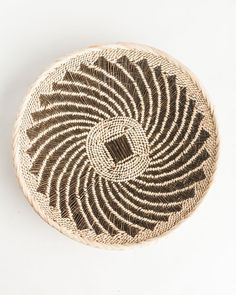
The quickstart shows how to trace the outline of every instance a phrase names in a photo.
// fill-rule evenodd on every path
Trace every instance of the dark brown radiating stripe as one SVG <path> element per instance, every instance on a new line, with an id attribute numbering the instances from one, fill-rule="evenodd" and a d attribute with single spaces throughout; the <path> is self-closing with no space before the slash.
<path id="1" fill-rule="evenodd" d="M 107 207 L 110 217 L 110 218 L 117 228 L 118 228 L 122 231 L 124 231 L 129 235 L 133 236 L 133 237 L 139 232 L 139 228 L 138 228 L 134 225 L 130 225 L 130 224 L 123 221 L 114 214 L 109 208 L 106 204 L 106 202 L 104 202 L 104 207 Z M 106 180 L 100 177 L 100 179 L 103 191 L 106 198 L 110 195 L 110 193 L 107 188 L 106 184 Z M 110 205 L 110 203 L 108 200 L 108 204 Z"/>
<path id="2" fill-rule="evenodd" d="M 71 72 L 66 72 L 66 73 L 64 77 L 64 81 L 72 82 L 78 82 L 84 84 L 83 86 L 79 85 L 76 85 L 77 91 L 88 93 L 93 94 L 97 97 L 101 97 L 102 100 L 103 96 L 99 96 L 99 92 L 101 91 L 110 97 L 113 102 L 116 102 L 112 104 L 113 106 L 116 110 L 118 115 L 124 115 L 128 117 L 130 116 L 128 110 L 127 112 L 128 106 L 128 104 L 125 104 L 123 100 L 120 99 L 118 95 L 112 92 L 109 88 L 110 87 L 106 82 L 106 86 L 105 86 L 94 80 L 83 75 L 83 74 Z M 58 84 L 53 84 L 53 89 L 56 90 L 62 90 L 66 87 L 62 84 L 56 83 Z M 115 103 L 119 105 L 122 109 L 124 113 L 125 114 L 121 114 L 118 108 L 116 108 Z M 94 92 L 91 91 L 94 91 L 88 88 L 92 86 L 98 90 Z"/>
<path id="3" fill-rule="evenodd" d="M 151 176 L 155 177 L 153 181 L 157 183 L 162 183 L 166 181 L 170 181 L 177 178 L 187 174 L 203 164 L 210 156 L 206 150 L 204 149 L 196 158 L 189 163 L 185 165 L 185 161 L 183 161 L 183 157 L 178 164 L 178 169 L 180 169 L 176 171 L 176 169 L 171 173 L 167 175 L 161 176 L 159 175 L 162 174 L 158 171 L 149 171 L 148 173 L 144 173 L 143 176 L 138 177 L 138 179 L 140 179 L 147 182 L 147 184 L 150 180 L 146 177 L 149 175 L 153 175 Z M 176 164 L 172 165 L 175 167 Z M 172 171 L 171 169 L 168 170 Z"/>
<path id="4" fill-rule="evenodd" d="M 109 187 L 111 191 L 111 192 L 115 198 L 125 209 L 138 216 L 141 216 L 139 217 L 140 219 L 144 218 L 148 219 L 151 221 L 156 221 L 154 222 L 163 221 L 167 221 L 168 219 L 168 215 L 159 215 L 155 214 L 158 213 L 153 211 L 149 213 L 148 213 L 142 210 L 143 208 L 144 207 L 140 207 L 138 208 L 131 205 L 132 203 L 131 204 L 126 202 L 121 196 L 122 193 L 121 192 L 119 188 L 117 190 L 117 188 L 115 189 L 113 185 L 109 181 Z M 141 226 L 147 227 L 145 226 L 145 222 L 147 221 L 143 220 L 143 225 Z M 153 225 L 153 223 L 150 224 Z"/>
<path id="5" fill-rule="evenodd" d="M 110 74 L 118 80 L 127 90 L 132 97 L 136 105 L 137 110 L 138 109 L 140 105 L 140 101 L 138 93 L 134 85 L 132 80 L 119 68 L 116 64 L 109 61 L 105 58 L 102 56 L 97 59 L 97 60 L 94 64 L 105 71 L 109 74 Z"/>
<path id="6" fill-rule="evenodd" d="M 167 103 L 168 105 L 167 96 L 166 87 L 165 83 L 161 69 L 161 67 L 158 67 L 154 69 L 156 79 L 158 83 L 160 90 L 161 100 L 160 98 L 161 103 L 160 108 L 160 112 L 154 135 L 155 136 L 157 136 L 161 130 L 161 129 L 163 125 L 164 119 L 166 115 L 167 111 Z"/>
<path id="7" fill-rule="evenodd" d="M 41 105 L 45 106 L 45 100 L 47 104 L 47 106 L 56 103 L 62 103 L 60 102 L 66 103 L 64 102 L 76 104 L 77 103 L 81 104 L 94 106 L 99 109 L 106 113 L 111 117 L 115 116 L 116 112 L 112 113 L 109 107 L 109 103 L 108 99 L 102 101 L 96 98 L 93 99 L 84 95 L 69 94 L 62 93 L 64 94 L 57 93 L 53 93 L 51 98 L 49 101 L 49 97 L 41 96 Z M 100 102 L 105 102 L 106 104 L 105 106 L 103 103 Z"/>
<path id="8" fill-rule="evenodd" d="M 130 102 L 130 98 L 121 86 L 117 83 L 115 78 L 111 78 L 109 77 L 101 71 L 98 70 L 94 68 L 90 68 L 83 64 L 81 64 L 80 69 L 81 67 L 81 71 L 91 76 L 92 76 L 105 83 L 109 86 L 107 87 L 113 88 L 119 95 L 123 97 L 123 98 L 128 104 L 128 106 L 131 112 L 133 118 L 135 118 L 135 109 L 132 103 L 129 103 L 127 102 Z"/>
<path id="9" fill-rule="evenodd" d="M 184 124 L 177 139 L 176 140 L 171 142 L 171 144 L 168 149 L 169 150 L 165 152 L 165 155 L 169 153 L 179 145 L 181 145 L 184 138 L 187 132 L 193 116 L 195 104 L 195 101 L 191 99 L 190 98 L 187 112 L 187 114 L 185 119 Z M 155 150 L 155 154 L 153 153 L 154 149 L 157 143 L 158 142 L 154 141 L 154 145 L 152 142 L 151 149 L 151 155 L 158 155 Z M 197 130 L 193 130 L 196 131 L 197 133 Z"/>
<path id="10" fill-rule="evenodd" d="M 116 200 L 118 195 L 116 191 L 115 190 L 111 190 L 109 194 L 107 195 L 106 199 L 111 207 L 113 208 L 113 210 L 117 212 L 117 214 L 130 222 L 135 225 L 142 226 L 140 227 L 152 229 L 154 228 L 156 224 L 152 222 L 147 220 L 143 220 L 143 216 L 142 215 L 139 217 L 133 216 L 133 215 L 126 212 L 122 207 L 120 203 L 113 201 Z M 159 220 L 166 221 L 168 220 L 168 216 L 164 215 L 163 216 L 159 216 Z M 107 185 L 109 188 L 110 189 L 107 182 L 105 181 Z M 129 209 L 127 210 L 130 210 L 130 207 L 128 207 Z M 131 213 L 133 212 L 131 211 L 130 211 Z"/>
<path id="11" fill-rule="evenodd" d="M 91 98 L 86 97 L 88 96 L 94 97 L 97 101 L 98 104 L 101 101 L 105 102 L 108 105 L 112 106 L 112 107 L 118 116 L 122 116 L 125 115 L 125 111 L 121 109 L 122 105 L 117 98 L 117 100 L 115 104 L 114 100 L 100 93 L 101 89 L 95 89 L 87 88 L 90 86 L 84 85 L 83 86 L 76 84 L 78 85 L 70 84 L 66 84 L 63 82 L 59 82 L 57 83 L 53 83 L 53 89 L 58 92 L 56 92 L 52 94 L 52 101 L 57 101 L 59 102 L 61 95 L 65 100 L 70 101 L 72 101 L 81 98 L 77 98 L 79 93 L 83 93 L 84 97 L 83 100 L 85 104 L 89 104 L 87 103 L 90 102 L 94 103 Z M 41 98 L 41 102 L 42 106 L 45 106 L 50 104 L 50 103 L 47 99 L 48 97 L 43 95 Z M 106 91 L 107 92 L 103 91 L 104 94 L 109 95 L 112 93 L 106 90 Z M 64 91 L 69 93 L 65 93 L 61 94 L 57 91 Z M 93 87 L 98 86 L 96 82 L 95 81 Z M 121 108 L 117 107 L 116 103 L 119 105 L 120 107 Z M 114 96 L 114 94 L 111 95 Z"/>
<path id="12" fill-rule="evenodd" d="M 191 118 L 186 118 L 186 123 L 181 130 L 181 131 L 178 135 L 176 140 L 174 141 L 173 141 L 172 145 L 167 148 L 161 155 L 161 157 L 153 148 L 151 151 L 152 156 L 152 160 L 163 159 L 162 163 L 166 163 L 165 162 L 164 158 L 169 155 L 170 155 L 168 161 L 168 162 L 172 160 L 169 159 L 175 158 L 185 149 L 190 145 L 192 144 L 192 140 L 196 135 L 201 127 L 201 122 L 203 118 L 201 114 L 197 113 L 194 117 L 193 119 L 193 123 L 188 132 L 188 130 L 191 122 Z M 172 151 L 174 151 L 175 149 L 175 152 L 171 155 Z"/>
<path id="13" fill-rule="evenodd" d="M 65 123 L 68 121 L 73 120 L 77 120 L 79 126 L 81 122 L 81 120 L 85 120 L 87 121 L 86 123 L 92 127 L 97 123 L 100 122 L 98 121 L 100 120 L 89 117 L 85 114 L 84 115 L 74 114 L 67 114 L 66 117 L 66 119 L 64 115 L 60 115 L 53 118 L 49 118 L 48 120 L 35 124 L 33 127 L 29 128 L 26 132 L 30 140 L 32 140 L 37 137 L 39 136 L 39 134 L 45 131 L 50 128 L 54 127 L 56 125 L 61 124 L 61 122 Z"/>
<path id="14" fill-rule="evenodd" d="M 172 125 L 175 118 L 176 109 L 177 91 L 176 80 L 176 76 L 168 76 L 167 79 L 168 83 L 169 99 L 169 106 L 167 112 L 168 115 L 162 131 L 156 142 L 156 144 L 162 142 Z"/>
<path id="15" fill-rule="evenodd" d="M 152 128 L 154 123 L 155 123 L 156 117 L 158 113 L 158 106 L 159 108 L 158 101 L 158 92 L 156 86 L 151 69 L 150 68 L 146 59 L 143 59 L 137 63 L 142 70 L 144 76 L 151 91 L 152 101 L 152 107 L 151 118 L 147 131 L 147 133 L 148 135 Z M 149 104 L 147 106 L 146 104 L 145 112 L 145 116 L 148 116 L 149 111 L 148 111 L 150 108 L 150 104 L 148 99 L 146 99 L 145 102 Z M 143 95 L 147 95 L 145 92 Z M 146 96 L 147 98 L 149 97 L 147 96 Z"/>
<path id="16" fill-rule="evenodd" d="M 53 115 L 53 114 L 68 113 L 73 113 L 71 112 L 77 113 L 81 112 L 88 113 L 88 114 L 92 112 L 92 114 L 98 118 L 99 120 L 106 119 L 108 118 L 101 113 L 94 108 L 96 107 L 90 107 L 86 105 L 70 105 L 65 104 L 61 105 L 54 105 L 53 107 L 39 111 L 37 111 L 31 114 L 34 120 L 37 121 L 44 119 Z"/>
<path id="17" fill-rule="evenodd" d="M 88 190 L 88 200 L 90 208 L 93 212 L 93 213 L 98 219 L 104 229 L 109 232 L 111 236 L 113 236 L 117 234 L 119 232 L 113 228 L 102 215 L 100 210 L 98 206 L 95 201 L 95 196 L 93 192 L 92 185 L 92 181 L 94 177 L 95 181 L 94 189 L 96 191 L 96 195 L 97 201 L 101 209 L 103 204 L 100 204 L 99 200 L 101 199 L 100 193 L 95 188 L 98 188 L 98 177 L 99 177 L 92 169 L 90 173 L 89 174 L 88 181 L 89 185 Z M 105 213 L 102 209 L 102 211 L 107 218 L 108 220 L 109 218 L 109 211 Z M 106 213 L 108 213 L 108 215 L 106 214 Z"/>
<path id="18" fill-rule="evenodd" d="M 139 95 L 135 87 L 133 82 L 116 64 L 112 63 L 105 59 L 106 58 L 101 57 L 96 63 L 96 65 L 104 70 L 108 73 L 112 74 L 127 90 L 132 97 L 136 107 L 136 110 L 140 109 L 141 105 L 141 103 Z M 131 68 L 130 69 L 131 64 L 127 57 L 123 57 L 117 61 L 119 65 L 121 65 L 131 76 L 137 84 L 137 85 L 143 96 L 143 90 L 146 89 L 145 85 L 141 76 L 137 69 L 133 64 Z M 141 118 L 139 114 L 138 120 L 141 124 Z M 126 63 L 122 63 L 123 60 Z M 145 100 L 144 97 L 143 100 Z M 130 101 L 130 99 L 127 100 Z"/>
<path id="19" fill-rule="evenodd" d="M 168 146 L 171 146 L 175 144 L 173 140 L 174 137 L 178 131 L 181 126 L 182 121 L 186 104 L 186 88 L 181 88 L 178 102 L 178 114 L 176 122 L 173 122 L 174 117 L 173 119 L 172 117 L 172 125 L 174 125 L 173 129 L 172 130 L 166 140 L 155 152 L 156 154 Z M 190 121 L 186 121 L 186 125 L 185 129 L 188 126 L 189 122 Z M 164 132 L 163 130 L 163 134 L 165 134 L 168 132 L 167 128 Z M 159 137 L 158 143 L 159 142 L 161 141 Z M 184 132 L 181 133 L 184 135 Z M 153 141 L 153 137 L 151 140 Z M 178 138 L 181 139 L 181 138 L 182 137 Z"/>
<path id="20" fill-rule="evenodd" d="M 140 106 L 140 99 L 137 91 L 133 83 L 133 82 L 116 64 L 109 61 L 105 58 L 101 56 L 97 60 L 94 64 L 98 67 L 102 69 L 116 78 L 127 90 L 133 99 L 134 102 L 136 106 L 136 110 L 138 110 Z M 138 123 L 142 123 L 141 121 L 140 114 L 137 119 Z M 133 107 L 131 103 L 129 107 Z M 130 101 L 130 99 L 127 100 Z"/>
<path id="21" fill-rule="evenodd" d="M 155 168 L 157 168 L 157 174 L 162 173 L 163 173 L 179 169 L 182 166 L 190 160 L 193 156 L 197 154 L 204 144 L 209 137 L 209 133 L 206 130 L 202 129 L 199 135 L 194 141 L 188 151 L 181 156 L 180 156 L 178 160 L 175 160 L 178 155 L 181 155 L 182 151 L 186 149 L 188 145 L 183 146 L 183 149 L 179 149 L 176 153 L 174 153 L 167 159 L 153 165 L 151 163 L 150 167 Z M 169 162 L 174 160 L 175 162 L 167 167 L 165 167 Z M 190 142 L 187 143 L 190 145 Z"/>
<path id="22" fill-rule="evenodd" d="M 130 75 L 133 78 L 137 85 L 143 97 L 143 100 L 147 98 L 147 94 L 148 94 L 146 87 L 146 86 L 140 73 L 135 65 L 125 56 L 124 56 L 117 60 L 118 64 L 122 66 Z M 140 106 L 140 102 L 137 102 L 138 107 Z"/>
<path id="23" fill-rule="evenodd" d="M 154 183 L 145 183 L 145 187 L 142 189 L 146 189 L 148 191 L 158 193 L 169 193 L 186 188 L 187 188 L 199 181 L 204 179 L 205 175 L 202 169 L 200 169 L 190 173 L 184 178 L 180 180 L 174 180 L 170 183 L 167 184 L 169 185 L 162 185 Z M 140 183 L 138 182 L 139 176 L 138 178 L 134 180 L 130 180 L 129 183 L 132 184 L 138 185 Z"/>
<path id="24" fill-rule="evenodd" d="M 60 189 L 59 192 L 59 197 L 58 194 L 57 189 L 57 185 L 58 179 L 62 172 L 64 167 L 65 167 L 68 162 L 73 155 L 77 154 L 77 158 L 82 156 L 82 151 L 83 153 L 85 152 L 85 148 L 83 148 L 83 145 L 84 144 L 79 144 L 67 152 L 63 159 L 60 160 L 56 168 L 52 174 L 51 178 L 52 180 L 48 184 L 49 189 L 49 193 L 48 193 L 50 201 L 50 205 L 55 207 L 56 206 L 57 198 L 60 200 L 62 199 L 61 196 Z M 81 147 L 84 149 L 81 150 Z M 72 162 L 75 163 L 75 160 Z M 64 204 L 65 206 L 67 205 L 65 204 Z M 49 172 L 51 175 L 50 171 Z"/>
<path id="25" fill-rule="evenodd" d="M 78 195 L 81 203 L 82 211 L 85 212 L 87 218 L 91 226 L 95 232 L 96 234 L 100 234 L 103 232 L 100 226 L 98 226 L 90 212 L 89 208 L 88 208 L 86 203 L 85 198 L 88 198 L 87 194 L 85 190 L 85 180 L 90 169 L 88 168 L 90 167 L 85 167 L 84 171 L 78 183 L 79 183 L 78 190 Z"/>
<path id="26" fill-rule="evenodd" d="M 132 187 L 129 180 L 128 184 L 123 182 L 122 184 L 130 193 L 137 196 L 137 198 L 151 202 L 162 203 L 167 203 L 183 201 L 187 199 L 192 198 L 195 196 L 193 188 L 187 188 L 181 191 L 177 191 L 176 193 L 172 194 L 170 194 L 166 193 L 161 195 L 161 194 L 156 191 L 154 186 L 143 186 L 141 194 L 139 190 L 140 186 L 139 184 L 134 183 Z"/>
<path id="27" fill-rule="evenodd" d="M 128 235 L 131 231 L 131 234 L 132 232 L 134 237 L 138 230 L 136 227 L 130 226 L 126 223 L 122 222 L 122 220 L 120 219 L 112 212 L 107 204 L 106 200 L 104 200 L 109 193 L 105 186 L 105 191 L 104 189 L 104 185 L 103 181 L 104 181 L 99 175 L 98 178 L 99 185 L 96 185 L 95 188 L 98 198 L 98 201 L 101 208 L 104 213 L 114 225 L 117 228 L 122 231 L 125 231 Z M 101 188 L 102 186 L 102 190 Z M 104 194 L 104 198 L 103 196 Z"/>
<path id="28" fill-rule="evenodd" d="M 61 146 L 57 149 L 47 158 L 45 166 L 42 173 L 38 187 L 38 192 L 45 194 L 47 189 L 48 177 L 49 176 L 54 164 L 56 163 L 56 162 L 67 148 L 70 148 L 73 143 L 74 145 L 74 139 L 67 141 L 66 144 L 65 144 Z M 87 136 L 82 137 L 85 139 L 86 137 Z"/>
<path id="29" fill-rule="evenodd" d="M 76 173 L 78 174 L 83 165 L 87 159 L 86 154 L 81 151 L 75 156 L 75 158 L 68 160 L 69 163 L 64 174 L 63 175 L 61 179 L 61 181 L 59 185 L 59 193 L 60 191 L 59 199 L 60 203 L 59 205 L 61 212 L 62 217 L 69 217 L 69 213 L 67 209 L 67 202 L 66 197 L 67 199 L 66 192 L 67 188 L 70 187 L 70 183 L 68 183 L 70 177 L 75 164 L 78 166 L 76 166 L 75 175 Z M 74 203 L 73 198 L 74 198 L 72 195 L 72 203 Z M 69 190 L 69 198 L 71 197 L 70 194 L 71 193 Z M 79 162 L 79 163 L 76 162 L 80 161 Z M 76 177 L 73 178 L 76 179 Z"/>
<path id="30" fill-rule="evenodd" d="M 69 147 L 71 145 L 77 142 L 78 138 L 75 137 L 76 133 L 78 135 L 80 135 L 82 140 L 86 138 L 86 134 L 83 134 L 81 135 L 81 130 L 79 129 L 75 129 L 77 130 L 70 131 L 60 135 L 55 138 L 46 144 L 39 153 L 34 160 L 31 167 L 30 172 L 34 174 L 34 175 L 38 175 L 39 172 L 41 168 L 41 166 L 43 162 L 52 149 L 59 144 L 64 141 L 65 141 L 63 145 L 65 149 Z M 72 137 L 69 141 L 68 139 L 71 135 Z"/>
<path id="31" fill-rule="evenodd" d="M 79 124 L 79 122 L 75 121 L 77 122 L 70 123 L 66 123 L 62 122 L 59 126 L 47 131 L 47 129 L 44 131 L 46 132 L 41 135 L 37 139 L 26 152 L 32 157 L 37 151 L 39 146 L 40 146 L 43 144 L 53 136 L 54 136 L 66 130 L 66 129 L 73 128 L 79 129 L 82 133 L 83 132 L 89 131 L 89 127 L 91 127 L 91 124 L 83 122 Z"/>
<path id="32" fill-rule="evenodd" d="M 157 196 L 156 195 L 152 198 L 148 198 L 148 204 L 147 202 L 143 202 L 147 200 L 141 196 L 140 195 L 138 191 L 139 190 L 133 190 L 133 196 L 132 198 L 128 192 L 129 192 L 129 188 L 125 187 L 123 187 L 123 182 L 118 185 L 115 183 L 110 183 L 110 185 L 114 187 L 121 192 L 121 194 L 131 202 L 137 206 L 144 209 L 148 210 L 152 210 L 158 213 L 171 213 L 179 211 L 183 208 L 181 204 L 175 204 L 163 202 L 165 203 L 161 206 L 160 202 L 155 201 L 157 200 Z M 185 192 L 184 192 L 180 194 L 181 196 L 185 195 Z M 190 195 L 189 191 L 188 193 L 187 191 L 186 195 Z M 174 199 L 176 200 L 178 197 Z"/>
<path id="33" fill-rule="evenodd" d="M 141 92 L 143 96 L 145 108 L 144 119 L 145 117 L 144 121 L 147 122 L 147 118 L 148 120 L 149 116 L 152 116 L 151 109 L 151 105 L 149 93 L 146 85 L 145 84 L 145 88 L 141 89 Z M 142 60 L 137 63 L 137 64 L 140 68 L 141 69 L 145 80 L 148 86 L 149 81 L 150 82 L 152 81 L 150 80 L 147 81 L 145 74 L 145 73 L 148 69 L 148 65 L 146 60 Z M 146 129 L 146 123 L 145 125 L 143 124 L 144 125 L 144 129 Z M 152 97 L 152 103 L 154 99 Z M 151 75 L 148 77 L 151 78 Z"/>
<path id="34" fill-rule="evenodd" d="M 77 183 L 77 179 L 78 175 L 80 172 L 84 163 L 86 163 L 86 160 L 83 158 L 80 163 L 81 166 L 78 166 L 74 172 L 74 173 L 71 179 L 70 183 L 68 183 L 69 189 L 69 199 L 68 204 L 74 220 L 78 229 L 82 230 L 84 229 L 88 229 L 89 227 L 86 221 L 83 216 L 82 212 L 83 208 L 79 205 L 78 199 L 78 195 L 76 193 Z M 84 177 L 84 173 L 81 177 L 82 180 Z M 86 168 L 88 167 L 88 163 L 85 167 Z"/>

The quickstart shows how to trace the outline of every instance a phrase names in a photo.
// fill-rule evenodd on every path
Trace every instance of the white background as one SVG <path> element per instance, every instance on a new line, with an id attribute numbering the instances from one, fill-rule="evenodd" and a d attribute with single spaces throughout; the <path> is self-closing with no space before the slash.
<path id="1" fill-rule="evenodd" d="M 132 0 L 66 1 L 0 0 L 0 194 L 0 295 L 74 294 L 109 295 L 132 294 L 136 295 L 165 294 L 195 295 L 204 294 L 236 294 L 235 268 L 236 262 L 236 195 L 235 191 L 236 147 L 236 39 L 236 0 L 214 0 L 144 1 Z M 45 69 L 59 58 L 86 46 L 102 43 L 112 43 L 118 41 L 135 42 L 149 45 L 162 49 L 181 61 L 193 71 L 207 90 L 215 109 L 218 121 L 221 143 L 217 174 L 209 192 L 204 200 L 191 217 L 168 235 L 148 245 L 134 247 L 121 251 L 96 249 L 73 241 L 59 233 L 44 222 L 30 207 L 17 183 L 12 163 L 11 146 L 12 131 L 17 112 L 30 86 Z"/>

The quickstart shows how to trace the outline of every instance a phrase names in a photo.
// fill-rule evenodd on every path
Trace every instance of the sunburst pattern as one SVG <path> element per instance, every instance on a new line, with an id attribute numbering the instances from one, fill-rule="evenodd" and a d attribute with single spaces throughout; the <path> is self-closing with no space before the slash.
<path id="1" fill-rule="evenodd" d="M 100 57 L 92 64 L 87 65 L 82 63 L 76 72 L 66 71 L 63 80 L 53 84 L 51 93 L 40 95 L 40 109 L 32 114 L 33 126 L 26 131 L 32 145 L 27 149 L 32 161 L 31 172 L 37 177 L 38 191 L 49 198 L 50 206 L 58 209 L 62 218 L 72 219 L 79 230 L 90 229 L 98 235 L 104 233 L 112 236 L 123 232 L 133 237 L 142 230 L 152 230 L 161 223 L 167 222 L 171 215 L 182 210 L 183 202 L 195 197 L 195 184 L 205 179 L 204 162 L 210 157 L 205 145 L 210 135 L 202 126 L 203 114 L 196 109 L 195 100 L 188 96 L 186 88 L 178 85 L 175 75 L 167 75 L 160 66 L 156 67 L 150 66 L 146 58 L 134 63 L 124 55 L 115 62 L 111 62 L 104 57 Z"/>

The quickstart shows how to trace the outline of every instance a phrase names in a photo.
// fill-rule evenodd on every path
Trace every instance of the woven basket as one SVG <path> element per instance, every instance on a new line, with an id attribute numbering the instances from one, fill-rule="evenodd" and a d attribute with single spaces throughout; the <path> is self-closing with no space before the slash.
<path id="1" fill-rule="evenodd" d="M 92 47 L 78 52 L 57 63 L 39 78 L 27 96 L 17 121 L 14 140 L 14 157 L 18 178 L 25 194 L 32 206 L 42 217 L 48 223 L 70 237 L 97 246 L 114 246 L 119 247 L 142 242 L 159 236 L 171 229 L 193 211 L 207 190 L 215 169 L 218 142 L 215 120 L 207 98 L 191 73 L 184 67 L 161 51 L 148 47 L 130 44 L 116 44 L 106 46 Z"/>

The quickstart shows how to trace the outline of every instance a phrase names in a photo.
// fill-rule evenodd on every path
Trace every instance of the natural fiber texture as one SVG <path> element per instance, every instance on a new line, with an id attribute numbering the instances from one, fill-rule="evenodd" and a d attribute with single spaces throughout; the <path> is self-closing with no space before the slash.
<path id="1" fill-rule="evenodd" d="M 118 45 L 96 47 L 81 51 L 56 64 L 38 80 L 27 97 L 17 122 L 14 146 L 15 163 L 19 180 L 28 199 L 35 209 L 47 222 L 72 238 L 96 245 L 120 246 L 141 242 L 159 236 L 173 227 L 188 215 L 196 206 L 209 186 L 215 167 L 217 152 L 217 134 L 214 118 L 205 95 L 191 74 L 184 68 L 162 52 L 148 47 L 118 44 Z"/>

